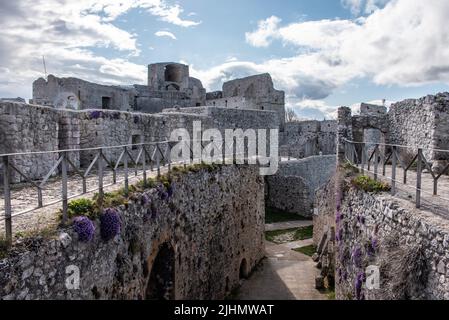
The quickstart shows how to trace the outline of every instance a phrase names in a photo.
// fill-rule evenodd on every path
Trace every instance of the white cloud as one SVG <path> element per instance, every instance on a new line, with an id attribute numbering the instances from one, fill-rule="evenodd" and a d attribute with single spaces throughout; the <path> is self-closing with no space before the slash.
<path id="1" fill-rule="evenodd" d="M 279 20 L 272 16 L 259 24 L 259 29 L 247 34 L 248 43 L 257 46 L 266 45 L 276 39 L 301 49 L 299 54 L 290 58 L 270 60 L 259 66 L 259 69 L 269 69 L 284 87 L 299 96 L 303 93 L 306 99 L 322 99 L 336 88 L 356 78 L 367 77 L 377 84 L 408 86 L 440 82 L 449 83 L 449 30 L 446 25 L 449 18 L 449 1 L 439 0 L 420 1 L 416 0 L 393 0 L 384 7 L 367 16 L 353 20 L 323 20 L 293 23 L 285 26 L 279 26 Z M 369 1 L 365 4 L 377 5 L 380 1 Z M 360 2 L 352 1 L 355 7 Z"/>
<path id="2" fill-rule="evenodd" d="M 259 21 L 258 25 L 258 29 L 254 32 L 248 32 L 245 34 L 247 42 L 256 47 L 267 47 L 271 43 L 271 39 L 275 36 L 275 32 L 278 30 L 278 25 L 281 21 L 281 19 L 275 16 L 271 16 L 265 20 Z"/>
<path id="3" fill-rule="evenodd" d="M 177 40 L 176 36 L 172 33 L 168 31 L 157 31 L 155 34 L 156 36 L 161 37 L 168 37 L 174 40 Z"/>
<path id="4" fill-rule="evenodd" d="M 7 68 L 12 73 L 0 73 L 0 96 L 20 95 L 26 98 L 30 97 L 32 81 L 43 75 L 42 55 L 45 55 L 48 72 L 60 76 L 73 76 L 97 82 L 113 84 L 144 83 L 146 78 L 146 67 L 129 62 L 130 57 L 139 55 L 140 51 L 135 34 L 117 27 L 114 23 L 117 18 L 135 8 L 140 8 L 149 14 L 169 23 L 184 27 L 190 27 L 201 23 L 181 18 L 183 10 L 179 5 L 170 5 L 164 0 L 76 0 L 21 0 L 19 1 L 0 1 L 0 70 Z M 103 48 L 119 51 L 116 59 L 106 58 L 94 53 L 94 48 Z"/>

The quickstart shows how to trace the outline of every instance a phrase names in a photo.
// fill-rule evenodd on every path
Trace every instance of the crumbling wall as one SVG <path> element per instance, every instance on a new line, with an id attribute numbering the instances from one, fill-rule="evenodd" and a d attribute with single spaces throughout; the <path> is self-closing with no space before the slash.
<path id="1" fill-rule="evenodd" d="M 410 202 L 393 197 L 387 194 L 371 194 L 349 186 L 347 181 L 342 190 L 343 194 L 341 206 L 337 207 L 336 256 L 336 293 L 338 299 L 365 299 L 370 300 L 387 299 L 449 299 L 449 281 L 448 277 L 449 265 L 446 254 L 449 243 L 449 225 L 447 221 L 431 213 L 416 209 Z M 373 266 L 380 270 L 380 289 L 375 289 L 366 286 L 366 281 L 372 281 L 367 272 L 367 266 Z"/>
<path id="2" fill-rule="evenodd" d="M 146 299 L 155 259 L 163 248 L 171 248 L 173 255 L 169 260 L 161 263 L 172 263 L 174 275 L 170 280 L 174 299 L 222 299 L 238 286 L 242 274 L 248 274 L 264 256 L 264 184 L 256 166 L 222 166 L 217 169 L 186 173 L 174 178 L 172 198 L 162 200 L 155 188 L 134 194 L 127 204 L 117 208 L 121 221 L 121 233 L 109 241 L 101 240 L 99 222 L 95 220 L 96 230 L 93 241 L 86 243 L 79 241 L 76 233 L 71 228 L 59 229 L 57 237 L 50 239 L 31 239 L 11 252 L 10 256 L 0 261 L 0 299 Z M 80 277 L 79 290 L 66 288 L 67 280 L 73 273 L 74 268 L 78 268 Z"/>
<path id="3" fill-rule="evenodd" d="M 56 110 L 52 108 L 37 106 L 14 102 L 0 102 L 0 154 L 29 152 L 48 151 L 58 150 L 59 140 L 58 134 L 59 126 L 58 122 L 59 116 Z M 17 167 L 20 171 L 31 179 L 35 179 L 45 176 L 55 164 L 59 156 L 56 152 L 47 154 L 38 154 L 10 157 L 11 164 Z M 11 176 L 13 182 L 25 179 L 16 172 L 13 172 Z"/>
<path id="4" fill-rule="evenodd" d="M 308 217 L 312 217 L 315 193 L 319 188 L 326 184 L 335 172 L 336 164 L 336 157 L 332 156 L 315 156 L 304 159 L 281 162 L 278 171 L 275 176 L 270 176 L 266 178 L 267 186 L 267 195 L 266 200 L 268 206 L 274 208 Z"/>
<path id="5" fill-rule="evenodd" d="M 449 159 L 449 153 L 439 152 L 429 149 L 449 149 L 449 143 L 447 140 L 447 135 L 449 131 L 449 93 L 443 93 L 435 95 L 431 95 L 418 99 L 409 99 L 393 104 L 390 109 L 388 116 L 390 130 L 389 139 L 389 143 L 412 146 L 416 148 L 408 150 L 410 153 L 417 152 L 418 147 L 424 148 L 423 152 L 428 161 L 434 162 L 434 168 L 445 165 Z"/>
<path id="6" fill-rule="evenodd" d="M 214 106 L 232 108 L 254 109 L 261 110 L 274 111 L 278 114 L 278 118 L 280 122 L 280 130 L 283 131 L 285 122 L 285 92 L 274 89 L 273 81 L 269 74 L 261 74 L 244 78 L 232 80 L 224 83 L 222 93 L 220 98 L 220 94 L 209 95 L 209 96 L 206 102 L 208 106 Z"/>
<path id="7" fill-rule="evenodd" d="M 79 110 L 82 109 L 109 109 L 131 111 L 133 103 L 131 96 L 130 89 L 114 86 L 109 86 L 93 83 L 75 78 L 58 78 L 50 74 L 47 80 L 40 78 L 33 82 L 33 104 L 52 106 L 59 109 Z"/>
<path id="8" fill-rule="evenodd" d="M 337 121 L 302 121 L 300 122 L 290 122 L 285 124 L 285 130 L 281 135 L 280 148 L 282 157 L 288 156 L 299 159 L 320 154 L 325 155 L 331 155 L 336 153 L 336 141 Z"/>

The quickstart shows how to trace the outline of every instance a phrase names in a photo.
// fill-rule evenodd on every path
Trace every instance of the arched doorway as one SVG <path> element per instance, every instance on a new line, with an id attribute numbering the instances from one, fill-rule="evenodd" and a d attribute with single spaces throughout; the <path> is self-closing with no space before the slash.
<path id="1" fill-rule="evenodd" d="M 244 259 L 241 261 L 239 273 L 239 278 L 242 279 L 247 279 L 249 275 L 248 268 L 247 260 L 245 259 Z"/>
<path id="2" fill-rule="evenodd" d="M 157 255 L 152 266 L 150 275 L 146 291 L 146 300 L 174 300 L 175 270 L 175 254 L 173 248 L 167 243 L 163 243 L 160 247 Z"/>

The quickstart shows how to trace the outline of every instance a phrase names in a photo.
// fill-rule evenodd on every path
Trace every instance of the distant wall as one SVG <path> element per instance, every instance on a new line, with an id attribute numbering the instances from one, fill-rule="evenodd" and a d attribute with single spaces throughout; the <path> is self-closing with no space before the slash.
<path id="1" fill-rule="evenodd" d="M 286 123 L 284 132 L 281 139 L 281 154 L 284 156 L 290 155 L 291 157 L 300 159 L 306 157 L 318 155 L 320 152 L 324 155 L 331 155 L 336 153 L 336 143 L 337 121 L 303 121 L 301 122 L 294 122 Z"/>
<path id="2" fill-rule="evenodd" d="M 108 109 L 128 111 L 132 109 L 133 101 L 131 89 L 126 89 L 116 86 L 109 86 L 93 83 L 75 78 L 58 78 L 50 74 L 47 80 L 41 78 L 33 82 L 33 104 L 53 106 L 59 109 L 68 109 L 72 110 L 89 109 Z"/>
<path id="3" fill-rule="evenodd" d="M 316 156 L 303 159 L 281 162 L 277 175 L 267 177 L 267 206 L 308 217 L 311 217 L 313 213 L 313 207 L 315 196 L 315 192 L 327 182 L 335 172 L 336 164 L 336 157 L 332 155 L 330 156 Z"/>

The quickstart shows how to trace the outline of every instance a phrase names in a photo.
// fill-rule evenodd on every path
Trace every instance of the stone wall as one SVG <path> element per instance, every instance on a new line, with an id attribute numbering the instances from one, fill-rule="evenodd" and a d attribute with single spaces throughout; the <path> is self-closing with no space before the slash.
<path id="1" fill-rule="evenodd" d="M 343 188 L 344 192 L 341 205 L 337 214 L 336 291 L 338 299 L 449 299 L 449 263 L 447 255 L 447 248 L 449 244 L 449 225 L 448 221 L 429 212 L 419 210 L 414 207 L 413 203 L 393 197 L 387 194 L 371 194 L 348 186 L 347 180 Z M 366 269 L 369 265 L 380 268 L 380 289 L 368 290 L 365 285 L 366 277 Z"/>
<path id="2" fill-rule="evenodd" d="M 28 152 L 33 151 L 52 151 L 57 150 L 60 143 L 58 133 L 59 129 L 59 116 L 56 110 L 52 108 L 29 105 L 21 103 L 9 102 L 0 102 L 0 154 Z M 53 153 L 51 154 L 36 154 L 10 158 L 11 163 L 32 179 L 43 176 L 47 173 L 56 162 L 58 158 L 58 154 Z M 22 178 L 15 171 L 11 177 L 13 181 L 17 181 Z"/>
<path id="3" fill-rule="evenodd" d="M 327 155 L 331 155 L 336 153 L 336 141 L 337 121 L 303 121 L 301 122 L 291 122 L 285 124 L 285 131 L 283 132 L 280 144 L 281 155 L 286 156 L 290 155 L 291 157 L 299 159 L 320 154 Z"/>
<path id="4" fill-rule="evenodd" d="M 15 247 L 8 257 L 0 261 L 0 298 L 5 299 L 146 299 L 155 289 L 154 278 L 168 285 L 173 299 L 222 299 L 239 285 L 240 278 L 247 276 L 264 256 L 264 184 L 256 166 L 222 166 L 217 169 L 186 173 L 173 178 L 174 194 L 167 200 L 162 200 L 155 189 L 133 194 L 127 205 L 117 207 L 122 222 L 121 233 L 108 243 L 100 238 L 99 221 L 95 222 L 97 229 L 94 240 L 88 243 L 79 242 L 77 234 L 70 228 L 58 230 L 58 235 L 51 239 L 36 238 L 27 240 Z M 78 267 L 80 271 L 80 290 L 68 290 L 65 285 L 67 277 L 72 273 L 66 274 L 66 267 Z"/>
<path id="5" fill-rule="evenodd" d="M 442 93 L 444 94 L 431 95 L 418 99 L 411 99 L 396 103 L 391 106 L 388 117 L 390 130 L 389 137 L 389 143 L 423 147 L 424 154 L 429 161 L 445 161 L 449 160 L 449 154 L 435 152 L 425 148 L 442 149 L 449 149 L 449 144 L 446 138 L 449 131 L 449 114 L 448 110 L 449 102 L 449 93 Z M 417 152 L 416 148 L 408 152 Z"/>
<path id="6" fill-rule="evenodd" d="M 312 217 L 315 193 L 319 188 L 326 184 L 335 172 L 336 164 L 336 157 L 332 155 L 330 156 L 315 156 L 304 159 L 281 162 L 278 173 L 273 176 L 266 177 L 267 185 L 267 206 L 307 217 Z"/>
<path id="7" fill-rule="evenodd" d="M 40 78 L 33 83 L 33 104 L 52 106 L 59 109 L 79 110 L 80 109 L 110 109 L 130 111 L 134 102 L 130 89 L 117 86 L 109 86 L 97 84 L 75 78 L 58 78 L 50 74 L 47 80 Z"/>
<path id="8" fill-rule="evenodd" d="M 0 154 L 39 151 L 47 151 L 96 148 L 107 146 L 121 146 L 130 144 L 155 142 L 168 140 L 172 131 L 178 128 L 186 128 L 191 134 L 194 121 L 201 121 L 203 131 L 210 128 L 227 129 L 275 129 L 279 128 L 279 121 L 276 112 L 252 110 L 233 110 L 224 108 L 212 107 L 187 108 L 179 110 L 169 109 L 157 114 L 134 113 L 111 110 L 61 110 L 53 108 L 12 102 L 0 102 L 0 121 L 2 125 L 0 129 Z M 57 154 L 44 155 L 40 154 L 31 156 L 16 156 L 12 158 L 17 167 L 32 179 L 42 179 L 56 162 L 58 158 Z M 76 166 L 87 167 L 97 154 L 97 150 L 87 150 L 79 152 L 70 152 L 69 157 Z M 111 161 L 116 161 L 123 150 L 119 148 L 111 149 L 106 148 L 103 153 Z M 12 181 L 24 181 L 23 177 L 15 174 Z"/>

